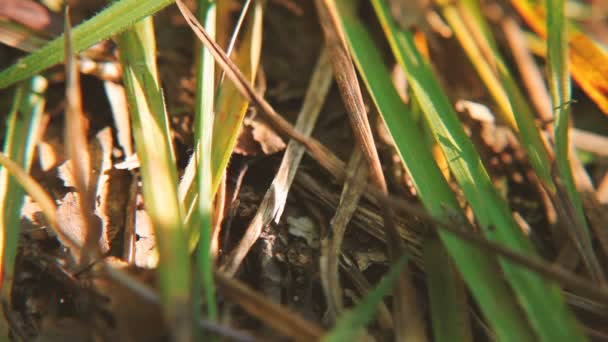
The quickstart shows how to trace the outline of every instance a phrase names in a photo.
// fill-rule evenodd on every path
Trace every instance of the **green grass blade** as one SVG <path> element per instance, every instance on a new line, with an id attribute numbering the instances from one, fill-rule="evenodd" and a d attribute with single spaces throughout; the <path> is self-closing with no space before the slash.
<path id="1" fill-rule="evenodd" d="M 246 98 L 241 95 L 234 83 L 227 81 L 223 81 L 216 92 L 214 105 L 216 116 L 213 122 L 213 137 L 211 155 L 212 177 L 211 189 L 214 197 L 219 185 L 223 174 L 232 154 L 249 103 Z M 233 54 L 234 62 L 249 80 L 253 82 L 258 68 L 261 51 L 263 8 L 263 2 L 256 1 L 251 12 L 245 28 L 243 40 L 240 44 L 240 49 Z M 193 215 L 196 201 L 198 201 L 198 192 L 194 184 L 194 165 L 188 165 L 180 186 L 180 201 L 185 209 L 187 226 L 192 227 L 200 224 L 200 217 Z M 198 231 L 193 231 L 190 238 L 191 246 L 198 241 Z"/>
<path id="2" fill-rule="evenodd" d="M 431 312 L 430 311 L 433 330 L 433 335 L 434 341 L 442 342 L 457 341 L 472 341 L 472 334 L 469 317 L 469 309 L 466 299 L 466 293 L 462 281 L 453 268 L 451 261 L 446 251 L 439 240 L 433 237 L 423 242 L 423 259 L 426 276 Z"/>
<path id="3" fill-rule="evenodd" d="M 459 120 L 447 97 L 440 87 L 429 66 L 417 49 L 411 33 L 399 30 L 392 21 L 389 10 L 384 1 L 372 0 L 373 6 L 397 60 L 405 70 L 410 85 L 423 110 L 427 124 L 431 127 L 434 137 L 446 156 L 451 170 L 459 184 L 486 236 L 520 253 L 531 256 L 535 255 L 532 245 L 520 230 L 513 218 L 509 208 L 493 186 L 479 155 L 465 133 Z M 540 338 L 545 341 L 568 340 L 586 340 L 579 327 L 566 305 L 560 290 L 556 285 L 545 280 L 538 275 L 514 265 L 500 258 L 501 266 L 532 326 Z"/>
<path id="4" fill-rule="evenodd" d="M 144 201 L 154 227 L 158 245 L 159 257 L 159 276 L 164 315 L 175 340 L 189 340 L 192 332 L 191 312 L 192 304 L 190 290 L 191 286 L 190 259 L 177 194 L 177 172 L 170 142 L 167 114 L 158 79 L 156 65 L 156 51 L 152 17 L 137 24 L 130 30 L 118 36 L 117 41 L 121 54 L 121 61 L 124 73 L 124 80 L 132 122 L 132 127 L 137 153 L 141 166 Z"/>
<path id="5" fill-rule="evenodd" d="M 343 314 L 336 324 L 333 330 L 323 337 L 323 342 L 331 342 L 348 341 L 356 338 L 361 331 L 373 318 L 377 309 L 379 304 L 387 294 L 389 294 L 399 275 L 404 269 L 408 260 L 407 256 L 402 256 L 391 268 L 387 274 L 383 277 L 375 288 L 353 309 Z"/>
<path id="6" fill-rule="evenodd" d="M 553 179 L 551 169 L 552 161 L 547 152 L 532 113 L 532 109 L 507 68 L 489 31 L 488 26 L 482 14 L 477 0 L 462 0 L 463 11 L 457 12 L 454 6 L 449 6 L 444 9 L 444 13 L 448 21 L 453 27 L 458 39 L 464 47 L 466 41 L 471 40 L 472 35 L 464 27 L 458 13 L 465 13 L 473 20 L 468 20 L 468 26 L 474 31 L 480 32 L 484 40 L 479 40 L 478 44 L 486 47 L 491 53 L 490 59 L 495 65 L 500 81 L 494 77 L 484 78 L 487 88 L 499 88 L 501 82 L 505 91 L 493 92 L 496 102 L 500 104 L 506 102 L 496 97 L 507 97 L 512 108 L 503 108 L 501 112 L 510 111 L 507 116 L 512 117 L 515 124 L 514 130 L 519 131 L 519 135 L 532 166 L 543 185 L 550 191 L 552 196 L 560 197 Z M 590 248 L 589 235 L 580 200 L 578 200 L 578 205 L 575 201 L 579 224 L 571 228 L 575 237 L 578 249 L 587 267 L 594 279 L 602 279 L 603 275 L 596 257 Z M 478 68 L 483 64 L 489 67 L 487 61 L 474 59 L 472 52 L 467 51 L 470 58 Z M 568 174 L 572 173 L 568 169 Z M 578 194 L 574 194 L 578 198 Z"/>
<path id="7" fill-rule="evenodd" d="M 486 86 L 500 109 L 499 112 L 514 131 L 518 132 L 522 142 L 522 146 L 525 150 L 532 166 L 541 182 L 552 191 L 556 190 L 552 179 L 550 169 L 550 159 L 538 128 L 534 120 L 533 112 L 507 68 L 489 31 L 487 23 L 483 17 L 480 9 L 476 0 L 464 0 L 461 4 L 463 11 L 458 11 L 454 5 L 448 5 L 443 8 L 444 16 L 452 28 L 458 40 Z M 474 28 L 479 34 L 480 40 L 475 44 L 472 33 L 467 29 L 467 25 Z M 459 13 L 466 11 L 468 23 L 464 23 L 465 19 Z M 485 49 L 490 56 L 483 57 L 481 50 Z M 495 67 L 495 72 L 487 59 L 490 58 Z M 484 46 L 480 49 L 478 45 Z"/>
<path id="8" fill-rule="evenodd" d="M 440 219 L 450 219 L 450 217 L 462 215 L 454 195 L 436 164 L 409 108 L 403 103 L 392 84 L 390 77 L 376 46 L 354 12 L 356 6 L 350 0 L 338 0 L 337 6 L 343 28 L 357 67 L 378 111 L 382 115 L 423 204 L 432 215 Z M 505 285 L 502 278 L 496 271 L 498 266 L 494 259 L 488 257 L 477 249 L 447 233 L 439 232 L 442 240 L 459 269 L 483 313 L 501 341 L 530 341 L 534 339 L 530 329 L 513 300 L 511 291 Z"/>
<path id="9" fill-rule="evenodd" d="M 148 16 L 152 15 L 171 4 L 175 0 L 122 0 L 114 3 L 89 20 L 77 26 L 72 32 L 72 36 L 74 53 L 78 53 L 99 42 L 125 30 L 130 26 Z M 17 63 L 0 73 L 0 89 L 5 88 L 17 82 L 33 76 L 52 66 L 64 60 L 64 34 L 57 38 L 39 50 L 21 59 Z"/>
<path id="10" fill-rule="evenodd" d="M 30 168 L 36 144 L 36 137 L 45 104 L 44 93 L 48 83 L 43 77 L 35 76 L 30 80 L 22 83 L 16 88 L 13 106 L 7 118 L 5 139 L 3 153 L 20 165 L 28 173 Z M 3 168 L 0 172 L 0 255 L 2 259 L 0 275 L 2 292 L 1 296 L 3 301 L 10 303 L 14 270 L 14 266 L 19 238 L 21 209 L 23 204 L 25 191 L 14 178 L 9 176 L 7 169 Z"/>
<path id="11" fill-rule="evenodd" d="M 569 160 L 570 145 L 569 136 L 569 119 L 571 95 L 571 85 L 568 64 L 567 24 L 564 15 L 565 2 L 561 0 L 546 0 L 547 12 L 547 53 L 549 85 L 555 117 L 555 151 L 558 170 L 565 189 L 577 217 L 578 222 L 584 226 L 583 234 L 579 234 L 578 239 L 587 239 L 581 244 L 585 246 L 591 246 L 591 242 L 581 199 L 575 187 Z"/>
<path id="12" fill-rule="evenodd" d="M 195 114 L 195 132 L 196 150 L 198 162 L 198 210 L 200 218 L 200 240 L 198 248 L 198 270 L 201 276 L 203 290 L 207 307 L 207 314 L 210 319 L 217 319 L 217 305 L 215 299 L 215 288 L 213 276 L 213 261 L 211 257 L 212 209 L 213 198 L 211 157 L 212 153 L 213 125 L 214 119 L 213 114 L 215 91 L 214 61 L 210 52 L 197 40 L 197 56 Z M 213 37 L 215 36 L 216 16 L 216 6 L 214 1 L 206 0 L 199 0 L 197 14 L 198 18 L 203 24 L 208 33 Z"/>

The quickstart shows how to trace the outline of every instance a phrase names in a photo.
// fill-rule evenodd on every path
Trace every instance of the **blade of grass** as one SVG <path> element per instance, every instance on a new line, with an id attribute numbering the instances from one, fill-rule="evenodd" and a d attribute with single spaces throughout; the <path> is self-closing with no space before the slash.
<path id="1" fill-rule="evenodd" d="M 5 138 L 3 151 L 5 155 L 13 160 L 28 172 L 32 162 L 41 119 L 45 104 L 44 94 L 47 87 L 47 80 L 40 76 L 36 76 L 31 79 L 20 84 L 15 90 L 14 101 L 7 118 Z M 19 237 L 21 212 L 25 193 L 23 189 L 15 179 L 11 178 L 7 170 L 3 168 L 0 172 L 0 253 L 1 260 L 0 271 L 1 300 L 10 305 L 15 262 Z"/>
<path id="2" fill-rule="evenodd" d="M 430 302 L 430 307 L 434 341 L 473 341 L 471 327 L 469 317 L 469 308 L 467 304 L 465 287 L 462 281 L 456 272 L 446 251 L 441 244 L 441 241 L 434 237 L 429 237 L 423 243 L 423 259 Z"/>
<path id="3" fill-rule="evenodd" d="M 212 178 L 211 189 L 213 196 L 217 192 L 222 176 L 227 166 L 233 150 L 244 118 L 249 104 L 248 99 L 240 94 L 238 89 L 230 82 L 221 82 L 215 94 L 214 108 L 217 116 L 213 123 L 213 137 L 211 155 Z M 239 49 L 234 55 L 234 61 L 238 68 L 244 71 L 245 77 L 249 82 L 253 82 L 258 69 L 261 50 L 261 36 L 263 7 L 261 3 L 256 0 L 252 15 L 247 22 L 244 38 Z M 192 158 L 179 185 L 180 203 L 185 207 L 187 227 L 197 226 L 197 223 L 193 222 L 196 218 L 192 216 L 194 205 L 198 195 L 194 188 L 194 166 Z M 198 239 L 198 233 L 194 232 L 190 236 L 190 243 L 195 244 Z"/>
<path id="4" fill-rule="evenodd" d="M 156 51 L 152 17 L 137 24 L 130 30 L 117 37 L 117 43 L 121 53 L 121 62 L 123 66 L 125 87 L 131 113 L 133 133 L 141 168 L 144 200 L 155 230 L 159 253 L 159 276 L 163 311 L 173 337 L 177 340 L 189 340 L 192 333 L 191 307 L 191 268 L 185 233 L 177 195 L 177 173 L 169 135 L 167 114 L 158 79 L 156 64 Z"/>
<path id="5" fill-rule="evenodd" d="M 568 27 L 567 41 L 570 48 L 569 57 L 569 66 L 573 77 L 579 85 L 604 113 L 608 115 L 608 94 L 605 93 L 608 88 L 608 52 L 591 39 L 571 25 L 566 24 Z M 527 24 L 541 37 L 546 38 L 547 34 L 546 12 L 542 1 L 534 2 L 527 0 L 510 0 L 511 4 L 524 19 Z"/>
<path id="6" fill-rule="evenodd" d="M 195 152 L 198 168 L 198 215 L 200 219 L 200 241 L 198 247 L 198 255 L 196 273 L 200 274 L 201 283 L 207 309 L 207 316 L 212 320 L 217 319 L 217 304 L 215 298 L 215 288 L 213 276 L 213 261 L 211 257 L 212 211 L 212 206 L 214 198 L 212 186 L 212 170 L 211 161 L 214 117 L 213 113 L 215 92 L 215 67 L 212 55 L 198 42 L 194 42 L 197 47 L 196 69 L 195 116 L 195 137 L 196 147 Z M 197 17 L 202 22 L 210 34 L 214 37 L 216 26 L 216 5 L 214 1 L 206 0 L 198 0 Z M 191 227 L 192 232 L 198 227 Z M 198 308 L 194 309 L 198 312 Z"/>
<path id="7" fill-rule="evenodd" d="M 564 13 L 565 4 L 563 0 L 546 0 L 547 12 L 547 49 L 548 75 L 553 108 L 556 120 L 554 129 L 557 171 L 559 172 L 559 179 L 564 183 L 557 186 L 563 186 L 570 201 L 566 208 L 575 219 L 573 221 L 583 225 L 586 229 L 582 231 L 575 230 L 577 245 L 593 254 L 593 249 L 585 215 L 582 205 L 582 201 L 575 186 L 569 159 L 570 150 L 569 127 L 569 118 L 571 95 L 571 90 L 568 60 L 567 28 Z M 590 269 L 593 275 L 594 269 Z"/>
<path id="8" fill-rule="evenodd" d="M 416 48 L 411 33 L 399 30 L 390 18 L 390 12 L 382 0 L 372 0 L 373 6 L 395 56 L 404 69 L 413 91 L 421 104 L 427 124 L 431 127 L 434 136 L 447 158 L 451 170 L 459 184 L 485 234 L 492 240 L 499 241 L 515 251 L 530 256 L 536 255 L 532 245 L 519 229 L 511 214 L 509 207 L 502 199 L 492 184 L 480 158 L 472 143 L 466 135 L 447 97 L 440 87 L 429 66 L 424 60 Z M 516 298 L 527 314 L 529 320 L 541 340 L 586 340 L 572 314 L 568 309 L 559 288 L 541 277 L 500 258 L 499 261 L 516 294 Z"/>
<path id="9" fill-rule="evenodd" d="M 562 215 L 561 220 L 569 223 L 563 225 L 577 249 L 594 280 L 601 282 L 605 281 L 605 277 L 589 241 L 589 229 L 584 219 L 582 207 L 579 198 L 578 205 L 574 200 L 571 204 L 561 199 L 562 190 L 556 186 L 552 176 L 551 165 L 553 160 L 544 146 L 542 136 L 534 121 L 531 109 L 503 61 L 492 37 L 477 1 L 471 0 L 464 0 L 462 4 L 462 10 L 458 11 L 453 5 L 446 5 L 443 10 L 446 18 L 452 27 L 457 37 L 478 69 L 490 69 L 489 62 L 494 63 L 500 82 L 492 73 L 483 79 L 489 89 L 499 89 L 492 93 L 499 104 L 508 101 L 511 106 L 501 110 L 514 120 L 513 130 L 519 131 L 519 135 L 536 174 L 549 193 L 558 209 L 558 213 L 563 212 L 567 213 L 573 207 L 580 212 L 578 220 L 572 220 L 571 215 Z M 476 37 L 476 42 L 480 49 L 486 51 L 486 61 L 475 54 L 475 44 L 470 37 Z M 504 87 L 504 91 L 499 88 Z"/>
<path id="10" fill-rule="evenodd" d="M 327 342 L 349 341 L 355 339 L 363 328 L 372 320 L 380 303 L 387 294 L 389 294 L 399 276 L 404 270 L 407 264 L 408 258 L 404 255 L 399 258 L 391 267 L 388 273 L 382 278 L 378 284 L 356 307 L 342 315 L 334 328 L 323 337 L 322 341 Z"/>
<path id="11" fill-rule="evenodd" d="M 72 36 L 74 53 L 78 53 L 100 41 L 111 37 L 125 30 L 130 26 L 148 16 L 152 15 L 171 4 L 175 0 L 123 0 L 115 2 L 92 18 L 77 26 L 73 31 Z M 33 76 L 38 73 L 62 61 L 64 57 L 64 34 L 39 50 L 21 59 L 15 64 L 0 73 L 0 89 L 5 88 L 17 82 Z"/>
<path id="12" fill-rule="evenodd" d="M 383 65 L 383 60 L 370 36 L 356 16 L 354 3 L 346 0 L 339 0 L 338 5 L 340 17 L 357 66 L 379 112 L 382 116 L 397 147 L 402 160 L 425 207 L 434 217 L 445 218 L 455 215 L 462 215 L 456 199 L 435 162 L 410 110 L 401 100 L 391 82 L 389 73 Z M 486 318 L 501 340 L 506 341 L 529 341 L 533 340 L 528 324 L 522 319 L 518 308 L 512 300 L 512 295 L 496 271 L 496 262 L 477 249 L 444 232 L 440 232 L 441 238 L 472 292 Z"/>

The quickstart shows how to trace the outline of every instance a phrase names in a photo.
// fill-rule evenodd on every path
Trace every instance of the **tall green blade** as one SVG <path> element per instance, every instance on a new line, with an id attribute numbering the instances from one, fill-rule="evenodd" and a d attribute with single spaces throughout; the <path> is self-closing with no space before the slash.
<path id="1" fill-rule="evenodd" d="M 361 76 L 379 112 L 382 116 L 397 147 L 402 160 L 424 205 L 431 214 L 440 219 L 448 219 L 462 215 L 456 199 L 435 162 L 422 134 L 419 130 L 410 110 L 402 101 L 392 84 L 390 77 L 376 46 L 354 12 L 356 7 L 350 0 L 338 0 L 337 6 L 346 37 Z M 498 266 L 495 260 L 489 258 L 477 249 L 442 231 L 440 236 L 485 316 L 501 341 L 534 341 L 532 333 L 516 304 L 512 299 L 512 293 L 505 285 L 501 276 L 496 271 Z"/>
<path id="2" fill-rule="evenodd" d="M 22 83 L 16 88 L 13 106 L 7 118 L 5 139 L 3 153 L 20 165 L 25 171 L 29 172 L 33 157 L 36 144 L 36 138 L 45 103 L 44 95 L 47 85 L 47 80 L 40 76 L 35 76 L 30 80 Z M 14 272 L 14 267 L 21 223 L 21 208 L 23 204 L 25 192 L 15 178 L 11 177 L 6 169 L 2 168 L 0 172 L 0 253 L 2 265 L 0 265 L 1 289 L 2 301 L 10 302 Z"/>
<path id="3" fill-rule="evenodd" d="M 121 52 L 121 62 L 123 67 L 125 88 L 128 100 L 136 149 L 141 166 L 144 201 L 154 227 L 159 253 L 159 264 L 158 268 L 164 316 L 171 330 L 172 336 L 177 340 L 189 340 L 192 332 L 191 307 L 191 267 L 185 232 L 182 222 L 182 216 L 177 195 L 177 171 L 170 138 L 167 114 L 157 74 L 156 61 L 156 49 L 152 17 L 137 24 L 130 30 L 117 37 L 118 46 Z"/>
<path id="4" fill-rule="evenodd" d="M 213 261 L 211 257 L 212 209 L 213 198 L 211 157 L 212 151 L 211 143 L 213 138 L 213 114 L 215 91 L 215 67 L 213 58 L 210 52 L 197 41 L 197 56 L 195 114 L 195 135 L 198 171 L 198 214 L 200 218 L 200 240 L 198 248 L 198 271 L 201 275 L 202 285 L 209 318 L 217 319 L 217 305 L 215 299 L 215 288 L 213 276 Z M 216 16 L 216 8 L 215 1 L 205 0 L 199 0 L 197 14 L 199 19 L 211 35 L 215 36 Z"/>
<path id="5" fill-rule="evenodd" d="M 534 256 L 535 252 L 530 242 L 523 234 L 512 217 L 510 209 L 493 186 L 479 155 L 465 133 L 451 104 L 434 76 L 430 67 L 416 48 L 412 34 L 398 29 L 391 18 L 389 10 L 383 0 L 372 0 L 373 6 L 395 56 L 404 69 L 410 85 L 424 112 L 426 121 L 447 159 L 451 170 L 459 184 L 481 227 L 488 238 L 502 243 L 506 246 L 522 254 Z M 527 270 L 500 259 L 500 263 L 508 280 L 512 286 L 519 304 L 523 307 L 532 326 L 540 338 L 545 341 L 568 340 L 586 340 L 576 321 L 566 305 L 560 290 L 556 285 Z"/>

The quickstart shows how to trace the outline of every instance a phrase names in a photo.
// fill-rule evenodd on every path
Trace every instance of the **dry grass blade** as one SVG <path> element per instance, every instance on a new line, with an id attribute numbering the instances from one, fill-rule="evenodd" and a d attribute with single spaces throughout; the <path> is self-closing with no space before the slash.
<path id="1" fill-rule="evenodd" d="M 19 183 L 33 200 L 38 203 L 50 226 L 63 245 L 73 250 L 80 250 L 81 246 L 64 233 L 58 222 L 55 201 L 49 196 L 41 185 L 24 171 L 23 168 L 2 153 L 0 153 L 0 165 L 4 166 L 8 171 Z"/>
<path id="2" fill-rule="evenodd" d="M 544 122 L 549 123 L 553 117 L 551 106 L 551 99 L 546 88 L 542 75 L 531 53 L 526 45 L 525 38 L 521 29 L 513 18 L 507 16 L 502 23 L 502 28 L 516 63 L 519 69 L 524 85 L 530 96 L 531 103 L 535 106 L 539 116 Z"/>
<path id="3" fill-rule="evenodd" d="M 370 168 L 371 181 L 387 194 L 387 187 L 378 154 L 369 123 L 361 91 L 353 63 L 347 48 L 344 35 L 341 31 L 334 3 L 328 1 L 316 0 L 315 3 L 319 16 L 326 42 L 332 54 L 332 60 L 337 83 L 356 139 L 360 146 Z M 397 340 L 412 338 L 419 340 L 426 340 L 426 334 L 423 320 L 420 314 L 416 311 L 418 307 L 415 303 L 416 294 L 406 271 L 405 272 L 398 277 L 394 299 L 395 332 Z M 390 206 L 383 205 L 385 227 L 388 239 L 387 244 L 390 258 L 394 263 L 398 260 L 402 252 L 402 243 L 394 223 L 393 213 Z"/>
<path id="4" fill-rule="evenodd" d="M 297 341 L 314 341 L 319 340 L 323 333 L 322 329 L 316 325 L 307 321 L 281 306 L 272 302 L 261 296 L 237 280 L 228 277 L 216 271 L 215 278 L 219 289 L 227 298 L 240 306 L 253 316 L 285 335 Z"/>
<path id="5" fill-rule="evenodd" d="M 339 30 L 335 17 L 335 9 L 333 15 L 330 5 L 319 0 L 315 1 L 326 42 L 332 55 L 332 60 L 335 75 L 338 86 L 351 123 L 355 138 L 361 146 L 364 156 L 367 160 L 371 169 L 372 181 L 379 187 L 385 191 L 387 190 L 382 169 L 368 119 L 359 84 L 353 64 L 344 41 L 343 35 Z"/>
<path id="6" fill-rule="evenodd" d="M 101 236 L 101 227 L 94 218 L 94 211 L 93 207 L 94 195 L 91 182 L 91 162 L 88 147 L 86 121 L 82 108 L 82 98 L 80 88 L 80 79 L 76 60 L 73 53 L 69 7 L 65 9 L 65 32 L 66 88 L 66 107 L 65 130 L 66 152 L 67 157 L 71 162 L 73 172 L 80 201 L 80 210 L 83 220 L 83 230 L 86 234 L 80 262 L 82 266 L 86 264 L 88 259 L 99 253 L 97 242 Z"/>
<path id="7" fill-rule="evenodd" d="M 339 278 L 339 261 L 342 244 L 347 226 L 351 219 L 358 205 L 362 194 L 365 189 L 366 182 L 369 175 L 361 149 L 356 146 L 347 165 L 347 173 L 339 203 L 335 213 L 331 221 L 331 230 L 327 236 L 326 241 L 322 241 L 322 246 L 320 261 L 321 277 L 328 305 L 329 314 L 334 316 L 333 321 L 343 311 L 344 307 L 342 296 L 343 294 Z"/>
<path id="8" fill-rule="evenodd" d="M 266 193 L 259 208 L 239 244 L 227 258 L 223 268 L 229 275 L 234 275 L 246 255 L 259 236 L 264 226 L 270 224 L 273 220 L 278 221 L 283 211 L 290 187 L 304 153 L 304 147 L 292 139 L 288 145 L 280 166 L 270 188 Z M 327 50 L 323 50 L 311 80 L 302 109 L 295 126 L 297 130 L 307 137 L 311 134 L 330 86 L 332 78 L 330 60 L 330 56 Z"/>

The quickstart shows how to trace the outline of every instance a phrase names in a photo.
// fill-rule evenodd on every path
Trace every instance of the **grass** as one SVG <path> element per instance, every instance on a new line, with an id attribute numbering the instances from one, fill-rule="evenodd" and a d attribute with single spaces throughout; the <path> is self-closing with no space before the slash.
<path id="1" fill-rule="evenodd" d="M 20 165 L 27 173 L 30 169 L 34 153 L 36 134 L 39 130 L 41 119 L 45 104 L 44 94 L 47 87 L 47 80 L 42 77 L 38 76 L 23 82 L 15 89 L 14 101 L 10 112 L 7 117 L 5 139 L 3 153 L 9 158 Z M 23 188 L 10 176 L 7 170 L 3 169 L 0 174 L 0 209 L 2 213 L 1 230 L 0 254 L 2 258 L 0 287 L 2 288 L 1 296 L 3 303 L 11 303 L 11 293 L 14 274 L 14 266 L 17 253 L 17 244 L 19 236 L 19 230 L 14 228 L 19 226 L 20 218 L 20 208 L 23 204 L 24 198 Z"/>
<path id="2" fill-rule="evenodd" d="M 210 319 L 217 320 L 217 306 L 215 298 L 215 287 L 213 279 L 213 262 L 210 254 L 212 230 L 212 207 L 214 196 L 212 185 L 212 170 L 211 157 L 214 118 L 213 114 L 215 91 L 215 76 L 213 60 L 211 54 L 200 45 L 197 54 L 197 83 L 195 104 L 195 113 L 196 123 L 195 138 L 197 149 L 195 153 L 198 167 L 198 208 L 200 220 L 200 245 L 198 249 L 198 261 L 196 268 L 200 274 L 201 282 L 207 308 L 207 315 Z M 212 34 L 215 32 L 216 20 L 216 6 L 212 1 L 199 1 L 197 13 L 199 19 Z M 194 226 L 192 230 L 198 228 Z"/>
<path id="3" fill-rule="evenodd" d="M 516 263 L 504 252 L 498 256 L 442 229 L 433 234 L 410 228 L 417 220 L 406 218 L 408 230 L 419 242 L 399 258 L 398 226 L 388 238 L 392 258 L 384 277 L 372 277 L 375 283 L 357 303 L 340 314 L 321 339 L 331 342 L 356 338 L 366 331 L 375 337 L 402 336 L 407 319 L 402 308 L 405 293 L 423 293 L 403 287 L 404 268 L 420 254 L 425 277 L 418 277 L 429 298 L 414 298 L 430 311 L 407 307 L 427 319 L 435 341 L 469 341 L 482 332 L 500 341 L 583 341 L 588 338 L 581 325 L 594 324 L 576 316 L 567 303 L 560 277 L 550 279 L 523 264 L 522 259 L 551 269 L 553 260 L 541 261 L 539 247 L 545 242 L 534 242 L 521 229 L 507 200 L 496 188 L 491 173 L 456 112 L 440 75 L 411 29 L 398 26 L 386 0 L 323 0 L 330 14 L 321 15 L 328 50 L 335 52 L 335 76 L 348 110 L 357 116 L 365 158 L 373 162 L 373 177 L 358 206 L 365 208 L 368 200 L 385 210 L 380 218 L 388 227 L 401 217 L 393 214 L 384 176 L 388 172 L 379 161 L 363 101 L 366 95 L 388 131 L 389 139 L 423 209 L 434 221 L 448 223 L 479 239 L 499 245 L 521 258 Z M 226 24 L 233 13 L 224 1 L 198 0 L 196 16 L 206 43 L 193 42 L 193 152 L 183 177 L 179 179 L 169 113 L 158 70 L 156 33 L 165 28 L 154 26 L 155 14 L 174 2 L 170 0 L 118 0 L 71 31 L 72 51 L 78 53 L 107 38 L 116 40 L 134 141 L 140 164 L 142 196 L 156 236 L 158 255 L 157 276 L 161 311 L 172 340 L 187 341 L 203 338 L 197 323 L 208 319 L 216 335 L 224 329 L 238 329 L 234 319 L 228 328 L 222 318 L 233 311 L 219 299 L 228 299 L 282 335 L 317 337 L 324 333 L 321 327 L 255 293 L 269 289 L 256 283 L 256 291 L 240 284 L 239 276 L 222 275 L 214 261 L 212 236 L 226 239 L 228 233 L 212 234 L 236 216 L 229 212 L 223 223 L 213 221 L 222 211 L 216 195 L 223 187 L 221 178 L 230 179 L 229 164 L 251 102 L 267 113 L 278 115 L 261 93 L 252 93 L 253 84 L 260 86 L 268 70 L 261 72 L 262 47 L 264 23 L 269 15 L 264 1 L 252 1 L 241 32 Z M 547 76 L 555 119 L 553 139 L 546 139 L 544 128 L 536 122 L 534 109 L 528 102 L 477 0 L 464 0 L 457 3 L 435 3 L 493 103 L 489 105 L 513 131 L 540 186 L 528 183 L 530 193 L 546 190 L 557 209 L 560 222 L 565 222 L 583 265 L 581 273 L 556 268 L 572 279 L 603 283 L 602 255 L 595 254 L 591 227 L 571 170 L 571 73 L 601 111 L 603 106 L 598 64 L 606 55 L 566 19 L 564 0 L 547 0 L 543 9 L 524 0 L 512 0 L 513 6 L 546 42 Z M 0 162 L 0 214 L 1 296 L 4 307 L 11 307 L 22 205 L 26 193 L 39 205 L 61 244 L 73 249 L 82 248 L 64 235 L 57 222 L 57 204 L 31 174 L 38 132 L 45 108 L 45 79 L 38 75 L 64 60 L 65 40 L 63 35 L 0 72 L 0 90 L 15 86 Z M 334 166 L 341 162 L 321 145 L 318 141 L 300 134 L 287 122 L 274 122 L 277 132 L 303 144 L 322 167 L 329 162 L 319 156 L 330 156 Z M 371 326 L 381 302 L 392 293 L 395 303 L 391 330 L 386 323 Z M 404 73 L 409 87 L 406 103 L 393 84 L 387 61 L 392 59 Z M 222 42 L 232 34 L 237 43 L 231 56 L 222 56 L 210 40 Z M 362 17 L 359 6 L 371 6 L 376 18 Z M 353 237 L 349 229 L 338 254 L 345 253 Z M 583 46 L 591 46 L 594 58 L 582 62 Z M 251 281 L 247 267 L 240 267 L 242 281 Z M 315 260 L 309 277 L 312 285 L 318 266 Z M 326 223 L 321 233 L 331 235 L 332 222 Z M 313 213 L 315 203 L 297 203 Z M 10 319 L 2 325 L 1 333 L 9 332 Z M 221 242 L 223 248 L 231 248 L 231 240 Z M 188 10 L 181 1 L 177 1 L 183 14 Z M 325 307 L 322 301 L 314 304 L 318 311 Z M 338 176 L 334 180 L 338 185 L 345 181 Z M 84 135 L 78 145 L 87 145 Z M 78 88 L 78 80 L 67 83 Z M 322 220 L 324 207 L 317 215 Z M 355 210 L 351 222 L 358 218 Z"/>

